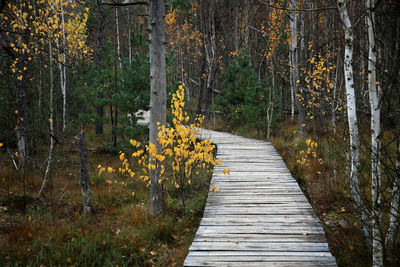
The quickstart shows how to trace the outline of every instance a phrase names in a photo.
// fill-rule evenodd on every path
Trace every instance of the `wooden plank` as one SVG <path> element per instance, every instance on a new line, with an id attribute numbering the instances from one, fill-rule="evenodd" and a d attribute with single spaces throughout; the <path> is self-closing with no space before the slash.
<path id="1" fill-rule="evenodd" d="M 201 260 L 192 261 L 188 260 L 184 262 L 184 266 L 204 266 L 233 267 L 265 267 L 267 263 L 263 262 L 246 262 L 244 265 L 243 262 L 208 262 L 207 259 L 199 259 Z M 313 262 L 302 262 L 301 265 L 303 267 L 309 267 L 324 266 L 328 267 L 332 266 L 333 267 L 337 266 L 334 260 L 330 263 L 326 262 L 311 261 Z M 268 262 L 268 267 L 299 267 L 299 263 L 295 261 L 296 262 Z"/>
<path id="2" fill-rule="evenodd" d="M 200 136 L 209 137 L 218 148 L 217 157 L 222 159 L 222 166 L 215 166 L 203 218 L 183 266 L 297 266 L 337 266 L 334 258 L 331 254 L 325 238 L 324 231 L 310 204 L 302 192 L 298 184 L 291 175 L 284 162 L 275 149 L 269 142 L 240 137 L 227 133 L 204 130 Z M 229 175 L 223 174 L 224 168 L 231 170 Z M 211 187 L 218 187 L 219 191 L 215 192 Z"/>
<path id="3" fill-rule="evenodd" d="M 247 241 L 237 242 L 218 242 L 216 241 L 212 242 L 208 241 L 204 242 L 202 241 L 200 242 L 194 241 L 188 251 L 219 251 L 223 250 L 228 251 L 274 251 L 307 252 L 329 252 L 329 248 L 326 243 L 302 242 L 291 243 L 277 242 L 251 242 Z"/>
<path id="4" fill-rule="evenodd" d="M 238 233 L 232 234 L 222 233 L 220 234 L 198 234 L 196 237 L 196 242 L 208 242 L 206 241 L 213 242 L 217 241 L 220 242 L 236 242 L 252 240 L 252 242 L 277 242 L 292 243 L 296 242 L 297 243 L 306 242 L 321 243 L 326 241 L 323 235 L 295 235 L 289 234 L 285 235 L 263 234 L 236 234 Z"/>

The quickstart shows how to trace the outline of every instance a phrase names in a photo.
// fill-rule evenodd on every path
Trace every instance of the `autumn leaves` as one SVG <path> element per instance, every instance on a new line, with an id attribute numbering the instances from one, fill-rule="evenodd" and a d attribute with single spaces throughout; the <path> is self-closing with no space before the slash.
<path id="1" fill-rule="evenodd" d="M 207 169 L 221 164 L 221 160 L 216 160 L 213 154 L 215 147 L 208 139 L 200 140 L 196 139 L 200 134 L 200 127 L 204 117 L 197 116 L 191 124 L 189 115 L 184 110 L 185 105 L 184 98 L 184 84 L 181 84 L 175 94 L 173 94 L 171 104 L 171 112 L 173 116 L 173 125 L 170 127 L 158 124 L 158 141 L 162 148 L 159 152 L 156 148 L 155 144 L 150 143 L 144 146 L 135 140 L 130 140 L 131 145 L 135 151 L 130 156 L 121 151 L 119 155 L 121 166 L 117 170 L 111 167 L 98 166 L 100 174 L 107 170 L 110 174 L 117 173 L 120 175 L 124 175 L 128 178 L 134 177 L 147 183 L 151 184 L 149 177 L 149 170 L 160 169 L 160 178 L 159 183 L 167 182 L 175 188 L 180 190 L 184 198 L 186 188 L 192 184 L 192 180 L 198 175 L 201 169 Z M 215 187 L 210 190 L 217 191 L 220 189 Z M 224 174 L 229 174 L 229 170 L 224 170 Z M 184 199 L 181 203 L 184 205 Z"/>

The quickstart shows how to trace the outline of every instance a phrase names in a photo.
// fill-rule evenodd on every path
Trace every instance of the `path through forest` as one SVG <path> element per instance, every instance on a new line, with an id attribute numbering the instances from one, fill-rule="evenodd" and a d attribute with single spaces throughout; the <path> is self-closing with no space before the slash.
<path id="1" fill-rule="evenodd" d="M 326 241 L 324 231 L 310 204 L 271 143 L 242 137 L 227 133 L 208 130 L 202 130 L 202 137 L 211 139 L 218 147 L 217 158 L 222 158 L 222 166 L 215 167 L 208 197 L 202 221 L 183 266 L 318 266 L 337 266 Z M 230 175 L 224 174 L 224 168 L 230 170 Z"/>

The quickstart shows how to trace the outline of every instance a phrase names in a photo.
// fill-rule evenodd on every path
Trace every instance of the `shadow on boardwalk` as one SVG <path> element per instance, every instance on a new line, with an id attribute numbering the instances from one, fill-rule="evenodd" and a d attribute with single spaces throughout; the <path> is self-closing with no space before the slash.
<path id="1" fill-rule="evenodd" d="M 207 130 L 202 130 L 202 137 L 211 139 L 218 147 L 217 157 L 222 159 L 222 165 L 215 168 L 210 187 L 214 186 L 220 188 L 218 193 L 210 189 L 202 221 L 183 266 L 333 266 L 337 266 L 326 241 L 324 231 L 311 206 L 294 179 L 291 175 L 282 159 L 271 144 L 267 142 L 236 136 L 232 134 Z M 230 169 L 230 175 L 223 175 L 223 168 Z"/>

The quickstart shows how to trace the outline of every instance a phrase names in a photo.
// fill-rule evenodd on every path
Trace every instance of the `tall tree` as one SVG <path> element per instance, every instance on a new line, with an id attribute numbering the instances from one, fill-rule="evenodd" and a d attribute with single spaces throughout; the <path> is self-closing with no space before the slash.
<path id="1" fill-rule="evenodd" d="M 380 107 L 381 91 L 377 77 L 376 65 L 377 61 L 374 29 L 375 19 L 375 8 L 376 0 L 366 0 L 368 36 L 368 85 L 371 114 L 371 156 L 372 194 L 372 228 L 373 266 L 383 266 L 383 243 L 381 229 L 381 189 L 380 152 L 381 143 L 380 138 L 381 131 L 380 124 L 381 123 L 380 114 L 381 109 Z"/>
<path id="2" fill-rule="evenodd" d="M 338 0 L 337 3 L 344 30 L 345 38 L 344 69 L 346 94 L 347 98 L 347 114 L 350 137 L 351 165 L 350 183 L 353 201 L 355 206 L 355 209 L 358 213 L 359 218 L 363 235 L 368 244 L 372 244 L 370 239 L 369 222 L 369 218 L 364 204 L 362 198 L 362 193 L 360 187 L 360 144 L 358 126 L 355 91 L 354 87 L 353 68 L 353 27 L 348 12 L 347 6 L 349 2 L 348 0 Z"/>
<path id="3" fill-rule="evenodd" d="M 305 135 L 305 120 L 304 109 L 302 105 L 298 90 L 299 80 L 300 79 L 299 74 L 299 66 L 298 62 L 299 56 L 298 37 L 297 24 L 297 11 L 296 13 L 297 5 L 297 0 L 291 0 L 291 24 L 290 22 L 291 27 L 290 46 L 290 60 L 291 76 L 290 74 L 291 79 L 290 84 L 291 82 L 291 101 L 292 99 L 291 109 L 292 120 L 294 116 L 294 107 L 296 102 L 298 113 L 298 124 L 300 134 Z"/>
<path id="4" fill-rule="evenodd" d="M 151 0 L 149 3 L 149 8 L 150 18 L 149 22 L 150 34 L 150 110 L 149 137 L 150 144 L 154 144 L 159 154 L 161 154 L 162 147 L 158 141 L 158 123 L 163 126 L 166 122 L 166 72 L 165 49 L 165 38 L 164 19 L 165 11 L 164 0 Z M 154 217 L 159 215 L 163 210 L 163 182 L 161 178 L 161 168 L 156 168 L 154 169 L 150 168 L 150 214 Z M 157 165 L 157 158 L 150 153 L 149 158 L 150 164 Z"/>
<path id="5" fill-rule="evenodd" d="M 103 45 L 104 23 L 103 0 L 97 0 L 97 35 L 96 37 L 97 45 L 95 61 L 96 67 L 98 72 L 101 73 L 102 69 L 103 61 L 102 55 Z M 103 126 L 104 106 L 100 103 L 96 105 L 96 110 L 98 117 L 95 128 L 95 133 L 99 135 L 103 134 Z M 103 98 L 103 93 L 100 89 L 97 93 L 97 97 L 100 102 Z M 102 84 L 101 80 L 99 84 Z"/>

